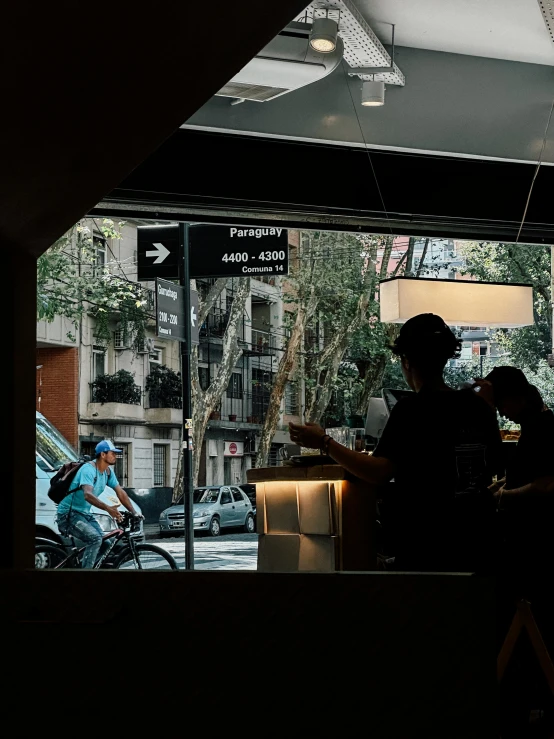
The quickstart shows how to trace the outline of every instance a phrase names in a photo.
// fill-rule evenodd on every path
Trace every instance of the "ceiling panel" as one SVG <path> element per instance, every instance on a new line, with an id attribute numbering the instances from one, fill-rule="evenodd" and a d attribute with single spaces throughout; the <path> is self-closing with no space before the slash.
<path id="1" fill-rule="evenodd" d="M 396 41 L 398 45 L 439 51 L 548 65 L 554 65 L 554 45 L 541 11 L 541 1 L 544 10 L 552 13 L 551 0 L 354 0 L 355 4 L 382 42 L 390 43 L 391 23 L 395 24 Z"/>

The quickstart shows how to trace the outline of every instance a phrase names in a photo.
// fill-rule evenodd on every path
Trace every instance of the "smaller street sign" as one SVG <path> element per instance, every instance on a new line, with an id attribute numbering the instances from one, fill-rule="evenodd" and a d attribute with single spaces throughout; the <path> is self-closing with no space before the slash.
<path id="1" fill-rule="evenodd" d="M 184 288 L 171 282 L 158 278 L 156 281 L 156 335 L 161 338 L 183 341 L 185 340 L 185 328 L 184 323 L 186 317 Z"/>
<path id="2" fill-rule="evenodd" d="M 187 314 L 185 303 L 184 288 L 174 283 L 158 278 L 156 282 L 156 335 L 162 338 L 185 341 L 185 328 L 184 324 Z M 191 291 L 191 302 L 189 319 L 191 323 L 191 345 L 199 344 L 199 327 L 198 317 L 199 301 L 197 291 Z"/>
<path id="3" fill-rule="evenodd" d="M 199 345 L 199 335 L 200 327 L 198 319 L 199 307 L 199 303 L 198 292 L 195 290 L 191 290 L 191 305 L 190 309 L 191 331 L 191 345 Z"/>

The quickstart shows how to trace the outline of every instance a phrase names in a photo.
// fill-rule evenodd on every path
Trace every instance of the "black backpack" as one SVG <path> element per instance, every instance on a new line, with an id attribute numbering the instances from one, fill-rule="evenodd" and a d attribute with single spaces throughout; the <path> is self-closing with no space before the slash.
<path id="1" fill-rule="evenodd" d="M 88 458 L 73 462 L 69 462 L 63 465 L 51 479 L 50 486 L 47 494 L 54 503 L 58 504 L 69 494 L 72 481 L 80 468 L 86 463 L 92 461 Z M 111 475 L 111 468 L 108 468 L 108 482 Z M 96 483 L 96 474 L 94 482 Z"/>

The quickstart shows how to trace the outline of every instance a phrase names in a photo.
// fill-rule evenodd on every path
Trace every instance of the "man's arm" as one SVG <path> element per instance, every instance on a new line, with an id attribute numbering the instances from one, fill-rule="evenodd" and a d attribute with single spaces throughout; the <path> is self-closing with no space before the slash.
<path id="1" fill-rule="evenodd" d="M 351 450 L 344 446 L 334 440 L 330 440 L 328 448 L 328 454 L 339 464 L 356 477 L 372 484 L 378 485 L 382 485 L 390 481 L 394 474 L 394 470 L 392 462 L 388 459 L 384 457 L 378 457 Z"/>
<path id="2" fill-rule="evenodd" d="M 82 487 L 85 500 L 92 505 L 107 512 L 113 518 L 118 521 L 122 518 L 117 506 L 109 506 L 93 494 L 93 486 L 85 483 Z"/>
<path id="3" fill-rule="evenodd" d="M 389 481 L 394 475 L 393 463 L 387 457 L 376 457 L 351 450 L 330 438 L 327 448 L 328 455 L 349 472 L 360 479 L 375 485 L 382 485 Z M 323 438 L 326 434 L 324 429 L 317 424 L 309 423 L 303 425 L 291 423 L 289 425 L 291 440 L 307 448 L 320 449 Z"/>
<path id="4" fill-rule="evenodd" d="M 131 500 L 125 490 L 118 484 L 114 489 L 121 503 L 128 511 L 134 515 L 140 515 L 135 509 L 133 504 Z"/>
<path id="5" fill-rule="evenodd" d="M 504 487 L 495 494 L 495 497 L 505 499 L 505 495 L 509 498 L 516 498 L 522 496 L 530 496 L 541 497 L 545 495 L 554 495 L 554 476 L 545 476 L 537 479 L 523 486 L 516 488 L 508 489 Z"/>

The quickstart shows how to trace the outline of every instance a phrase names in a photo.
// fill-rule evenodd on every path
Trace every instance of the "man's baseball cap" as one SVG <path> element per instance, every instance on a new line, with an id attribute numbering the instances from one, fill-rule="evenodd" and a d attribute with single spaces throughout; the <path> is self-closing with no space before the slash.
<path id="1" fill-rule="evenodd" d="M 96 445 L 95 452 L 97 455 L 103 452 L 113 451 L 117 453 L 122 453 L 123 449 L 116 448 L 111 440 L 103 440 Z"/>

